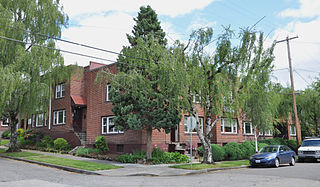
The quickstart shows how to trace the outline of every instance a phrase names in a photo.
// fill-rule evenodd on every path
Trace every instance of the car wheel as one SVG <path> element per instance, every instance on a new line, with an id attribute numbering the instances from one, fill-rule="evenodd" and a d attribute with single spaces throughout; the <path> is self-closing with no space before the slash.
<path id="1" fill-rule="evenodd" d="M 295 164 L 295 158 L 293 156 L 291 159 L 290 166 L 294 166 Z"/>
<path id="2" fill-rule="evenodd" d="M 274 165 L 277 169 L 279 167 L 280 163 L 279 159 L 277 157 L 275 160 L 275 165 Z"/>

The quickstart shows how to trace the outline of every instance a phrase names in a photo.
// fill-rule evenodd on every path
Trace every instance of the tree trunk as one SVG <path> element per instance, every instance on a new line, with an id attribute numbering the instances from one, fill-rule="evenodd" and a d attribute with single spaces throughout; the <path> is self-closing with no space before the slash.
<path id="1" fill-rule="evenodd" d="M 18 145 L 17 140 L 17 134 L 16 130 L 17 130 L 16 128 L 18 121 L 16 117 L 18 115 L 12 114 L 10 114 L 10 119 L 9 124 L 11 136 L 10 134 L 10 139 L 9 150 L 8 148 L 7 152 L 19 152 L 21 151 Z"/>
<path id="2" fill-rule="evenodd" d="M 255 145 L 256 152 L 258 152 L 258 138 L 256 129 L 257 129 L 255 126 L 254 131 Z"/>
<path id="3" fill-rule="evenodd" d="M 147 127 L 147 149 L 146 153 L 147 159 L 150 159 L 152 156 L 152 127 Z"/>

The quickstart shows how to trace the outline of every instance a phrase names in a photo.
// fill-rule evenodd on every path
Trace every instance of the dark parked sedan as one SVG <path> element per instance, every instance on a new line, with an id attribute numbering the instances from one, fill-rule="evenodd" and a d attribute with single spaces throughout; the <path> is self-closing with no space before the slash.
<path id="1" fill-rule="evenodd" d="M 280 164 L 284 164 L 288 163 L 292 166 L 295 166 L 296 156 L 295 152 L 290 149 L 289 147 L 282 145 L 272 145 L 270 146 L 266 146 L 261 149 L 257 154 L 251 156 L 250 159 L 250 164 L 252 167 L 259 166 L 270 166 L 279 167 Z"/>

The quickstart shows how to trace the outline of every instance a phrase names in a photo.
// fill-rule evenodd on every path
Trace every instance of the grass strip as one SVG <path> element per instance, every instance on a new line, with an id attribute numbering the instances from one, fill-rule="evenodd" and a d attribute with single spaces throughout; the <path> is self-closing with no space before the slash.
<path id="1" fill-rule="evenodd" d="M 186 164 L 180 165 L 169 166 L 169 167 L 174 168 L 184 169 L 195 170 L 207 169 L 214 168 L 234 167 L 246 166 L 249 165 L 249 161 L 247 160 L 242 160 L 240 161 L 234 161 L 222 162 L 214 164 L 193 164 L 191 169 L 190 164 Z"/>
<path id="2" fill-rule="evenodd" d="M 34 157 L 25 157 L 25 159 L 41 162 L 46 163 L 53 164 L 57 165 L 70 167 L 87 170 L 90 171 L 102 170 L 106 170 L 113 169 L 122 168 L 121 166 L 117 166 L 109 164 L 104 164 L 93 162 L 86 161 L 82 161 L 65 158 L 56 157 L 52 156 L 38 156 Z"/>
<path id="3" fill-rule="evenodd" d="M 0 142 L 0 146 L 3 145 L 11 143 L 10 142 L 10 140 L 1 140 Z"/>
<path id="4" fill-rule="evenodd" d="M 6 152 L 6 149 L 0 149 L 0 155 L 3 155 L 13 157 L 23 157 L 38 156 L 43 154 L 37 153 L 23 151 L 21 152 Z"/>

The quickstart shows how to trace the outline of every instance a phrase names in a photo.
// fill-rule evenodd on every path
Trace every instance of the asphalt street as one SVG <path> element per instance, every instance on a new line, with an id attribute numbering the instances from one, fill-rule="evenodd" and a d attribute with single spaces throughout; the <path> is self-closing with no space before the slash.
<path id="1" fill-rule="evenodd" d="M 132 186 L 312 186 L 320 187 L 320 163 L 297 163 L 295 167 L 283 166 L 279 168 L 251 168 L 230 170 L 220 171 L 203 174 L 183 176 L 157 177 L 144 176 L 126 177 L 98 176 L 79 174 L 59 170 L 23 162 L 0 158 L 0 186 L 39 186 L 43 187 L 52 186 Z"/>

